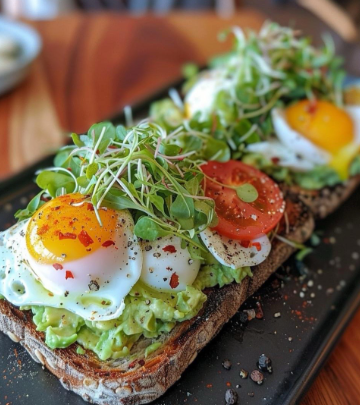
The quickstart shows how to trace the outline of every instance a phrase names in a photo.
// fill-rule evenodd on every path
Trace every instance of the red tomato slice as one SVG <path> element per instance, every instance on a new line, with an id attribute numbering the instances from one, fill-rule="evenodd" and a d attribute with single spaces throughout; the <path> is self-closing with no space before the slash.
<path id="1" fill-rule="evenodd" d="M 210 161 L 201 165 L 201 169 L 206 176 L 204 180 L 205 195 L 215 200 L 215 210 L 219 220 L 218 224 L 214 229 L 220 234 L 236 240 L 250 241 L 268 232 L 275 227 L 280 220 L 284 212 L 285 204 L 282 194 L 277 184 L 266 175 L 258 170 L 239 161 L 231 160 L 224 163 L 214 161 Z M 254 202 L 246 203 L 239 198 L 235 190 L 225 186 L 237 186 L 248 183 L 255 187 L 258 193 L 258 197 Z M 209 179 L 213 179 L 223 185 L 220 185 Z"/>

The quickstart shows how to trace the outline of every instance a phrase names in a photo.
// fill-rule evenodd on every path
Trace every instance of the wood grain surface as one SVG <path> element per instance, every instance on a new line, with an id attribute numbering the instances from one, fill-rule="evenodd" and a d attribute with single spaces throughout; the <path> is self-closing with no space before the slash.
<path id="1" fill-rule="evenodd" d="M 179 77 L 182 65 L 189 61 L 203 63 L 211 56 L 223 51 L 228 44 L 219 44 L 216 38 L 218 31 L 234 24 L 258 29 L 266 17 L 257 11 L 246 8 L 229 19 L 221 19 L 211 13 L 191 14 L 176 13 L 163 17 L 131 17 L 110 14 L 90 15 L 74 14 L 51 21 L 32 22 L 43 38 L 43 52 L 33 66 L 30 75 L 17 89 L 0 98 L 0 143 L 1 147 L 0 178 L 7 177 L 60 146 L 65 140 L 66 133 L 84 131 L 93 123 L 148 95 Z M 350 325 L 308 394 L 302 401 L 302 405 L 360 405 L 360 311 Z"/>

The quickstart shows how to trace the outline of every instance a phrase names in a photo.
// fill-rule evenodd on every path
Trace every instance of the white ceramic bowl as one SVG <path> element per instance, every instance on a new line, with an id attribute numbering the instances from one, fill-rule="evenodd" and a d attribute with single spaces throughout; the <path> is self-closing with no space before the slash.
<path id="1" fill-rule="evenodd" d="M 24 79 L 28 72 L 31 64 L 38 55 L 41 49 L 42 43 L 40 36 L 34 29 L 27 25 L 4 17 L 0 17 L 0 33 L 8 36 L 18 43 L 21 48 L 21 51 L 15 62 L 13 67 L 11 69 L 0 74 L 0 95 L 8 91 L 18 84 Z"/>

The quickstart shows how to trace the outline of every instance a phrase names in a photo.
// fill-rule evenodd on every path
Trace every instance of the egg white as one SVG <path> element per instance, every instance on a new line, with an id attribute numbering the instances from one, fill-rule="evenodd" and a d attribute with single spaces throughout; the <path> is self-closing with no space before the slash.
<path id="1" fill-rule="evenodd" d="M 316 166 L 327 165 L 332 161 L 332 156 L 329 152 L 321 148 L 313 143 L 301 134 L 291 128 L 286 119 L 285 110 L 276 107 L 272 112 L 272 118 L 276 139 L 272 139 L 267 141 L 251 144 L 247 146 L 247 151 L 261 154 L 270 160 L 276 158 L 278 166 L 287 167 L 300 172 L 313 170 Z M 352 119 L 354 124 L 354 144 L 360 145 L 360 106 L 345 106 L 344 109 Z"/>
<path id="2" fill-rule="evenodd" d="M 165 237 L 159 238 L 155 241 L 151 242 L 147 241 L 142 241 L 143 253 L 144 261 L 141 276 L 142 281 L 153 288 L 166 291 L 180 291 L 184 290 L 195 281 L 200 268 L 200 261 L 192 259 L 187 248 L 181 248 L 181 238 L 169 235 Z M 175 277 L 178 284 L 175 288 L 171 286 L 172 277 Z M 166 247 L 171 247 L 171 251 Z"/>
<path id="3" fill-rule="evenodd" d="M 111 247 L 98 249 L 85 257 L 71 262 L 63 263 L 63 270 L 56 270 L 51 266 L 39 265 L 30 255 L 27 250 L 25 237 L 28 221 L 24 221 L 0 234 L 0 292 L 8 301 L 17 306 L 40 305 L 66 309 L 78 315 L 87 320 L 98 321 L 113 319 L 121 315 L 125 307 L 124 299 L 134 285 L 140 278 L 142 263 L 142 248 L 133 233 L 133 221 L 131 215 L 126 211 L 122 211 L 120 216 L 123 220 L 121 229 L 118 233 L 116 242 L 118 249 Z M 65 279 L 66 269 L 71 270 L 74 278 Z"/>
<path id="4" fill-rule="evenodd" d="M 215 231 L 209 228 L 208 228 L 200 233 L 201 238 L 205 245 L 213 256 L 223 265 L 236 269 L 247 266 L 254 266 L 259 264 L 265 260 L 269 254 L 271 249 L 271 243 L 268 237 L 264 235 L 251 241 L 259 243 L 261 247 L 260 251 L 254 246 L 248 248 L 241 246 L 241 242 L 219 234 Z"/>
<path id="5" fill-rule="evenodd" d="M 200 77 L 187 94 L 185 98 L 185 103 L 189 119 L 198 113 L 200 113 L 199 120 L 201 122 L 207 120 L 214 110 L 214 106 L 217 96 L 221 90 L 230 90 L 233 86 L 233 80 L 226 77 L 223 70 L 219 69 L 215 69 L 210 71 L 204 71 Z"/>

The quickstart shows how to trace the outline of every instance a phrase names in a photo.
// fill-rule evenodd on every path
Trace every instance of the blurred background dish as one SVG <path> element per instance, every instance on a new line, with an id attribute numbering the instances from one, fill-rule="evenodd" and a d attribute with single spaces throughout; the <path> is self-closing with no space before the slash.
<path id="1" fill-rule="evenodd" d="M 41 46 L 41 41 L 40 37 L 34 29 L 22 23 L 13 21 L 4 17 L 0 17 L 0 94 L 4 94 L 23 80 L 28 72 L 30 65 L 40 52 Z"/>

